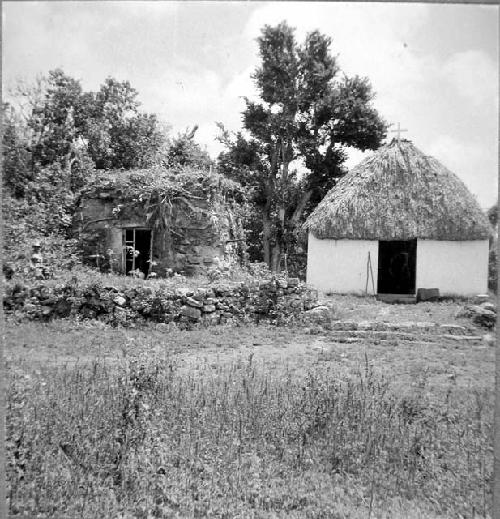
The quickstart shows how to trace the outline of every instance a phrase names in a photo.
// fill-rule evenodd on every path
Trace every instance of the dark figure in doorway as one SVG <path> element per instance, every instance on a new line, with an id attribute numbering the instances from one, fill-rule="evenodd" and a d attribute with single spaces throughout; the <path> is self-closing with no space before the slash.
<path id="1" fill-rule="evenodd" d="M 399 293 L 405 292 L 410 285 L 411 281 L 411 275 L 409 265 L 409 256 L 407 252 L 399 252 L 391 258 L 389 273 L 393 280 L 398 294 Z"/>

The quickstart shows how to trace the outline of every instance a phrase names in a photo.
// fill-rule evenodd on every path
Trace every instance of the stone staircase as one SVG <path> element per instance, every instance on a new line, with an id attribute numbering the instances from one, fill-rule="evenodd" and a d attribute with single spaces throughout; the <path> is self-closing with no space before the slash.
<path id="1" fill-rule="evenodd" d="M 480 343 L 485 341 L 485 335 L 483 331 L 473 327 L 468 327 L 455 324 L 441 324 L 430 322 L 403 322 L 399 323 L 368 321 L 357 322 L 352 320 L 341 320 L 331 322 L 329 335 L 339 342 L 357 342 L 369 340 L 381 341 L 397 341 L 439 343 L 447 342 L 452 343 L 462 342 L 467 343 Z"/>

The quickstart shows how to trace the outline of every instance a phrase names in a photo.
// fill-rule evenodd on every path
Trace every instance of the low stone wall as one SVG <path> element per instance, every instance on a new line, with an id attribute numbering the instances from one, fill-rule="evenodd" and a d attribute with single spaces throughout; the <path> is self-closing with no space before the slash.
<path id="1" fill-rule="evenodd" d="M 132 325 L 149 321 L 160 323 L 177 323 L 182 327 L 188 328 L 194 324 L 208 325 L 232 322 L 257 322 L 262 319 L 274 321 L 278 324 L 286 324 L 306 312 L 318 307 L 317 292 L 308 288 L 297 279 L 275 279 L 265 282 L 240 283 L 236 286 L 220 284 L 205 288 L 172 288 L 144 286 L 137 285 L 132 288 L 121 288 L 97 284 L 84 286 L 72 283 L 55 285 L 40 284 L 32 287 L 16 284 L 11 286 L 7 285 L 3 303 L 6 313 L 32 319 L 47 321 L 56 318 L 68 317 L 96 319 L 114 325 Z"/>

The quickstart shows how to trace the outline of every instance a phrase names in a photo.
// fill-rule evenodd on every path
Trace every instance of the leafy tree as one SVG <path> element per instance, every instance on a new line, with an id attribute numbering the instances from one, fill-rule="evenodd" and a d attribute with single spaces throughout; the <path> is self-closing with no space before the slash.
<path id="1" fill-rule="evenodd" d="M 71 154 L 72 144 L 75 140 L 84 136 L 85 121 L 88 108 L 79 81 L 67 76 L 60 68 L 49 72 L 45 94 L 33 107 L 31 115 L 28 120 L 28 124 L 32 131 L 32 150 L 34 162 L 43 167 L 58 161 L 62 162 Z"/>
<path id="2" fill-rule="evenodd" d="M 2 103 L 2 157 L 3 183 L 15 197 L 20 198 L 24 196 L 26 184 L 33 178 L 32 163 L 31 154 L 29 150 L 29 142 L 26 135 L 22 120 L 20 120 L 12 106 L 7 103 Z"/>
<path id="3" fill-rule="evenodd" d="M 95 162 L 98 169 L 128 169 L 148 167 L 154 163 L 157 155 L 163 145 L 165 137 L 154 114 L 148 114 L 139 112 L 138 108 L 140 104 L 137 99 L 138 93 L 127 80 L 121 82 L 108 77 L 97 93 L 88 95 L 88 104 L 90 108 L 90 116 L 86 123 L 86 136 L 88 140 L 89 153 Z"/>
<path id="4" fill-rule="evenodd" d="M 153 164 L 165 138 L 155 115 L 139 112 L 138 92 L 128 82 L 107 78 L 98 92 L 84 92 L 79 81 L 67 75 L 60 69 L 50 71 L 44 83 L 43 93 L 32 99 L 28 119 L 28 125 L 31 130 L 31 146 L 34 164 L 44 167 L 57 162 L 67 167 L 69 163 L 75 163 L 76 148 L 81 149 L 83 144 L 87 149 L 88 155 L 99 169 L 128 169 L 146 167 Z M 23 95 L 32 96 L 28 89 L 23 88 Z"/>
<path id="5" fill-rule="evenodd" d="M 196 124 L 191 131 L 187 129 L 184 133 L 180 133 L 169 143 L 167 151 L 164 158 L 164 163 L 166 167 L 188 166 L 201 169 L 208 169 L 212 164 L 209 154 L 201 148 L 199 144 L 195 142 L 194 137 L 198 127 Z"/>
<path id="6" fill-rule="evenodd" d="M 487 215 L 490 222 L 493 227 L 496 227 L 498 223 L 498 202 L 497 202 L 488 210 Z"/>
<path id="7" fill-rule="evenodd" d="M 303 46 L 296 43 L 293 29 L 283 22 L 275 27 L 265 25 L 258 40 L 261 63 L 253 75 L 260 97 L 258 102 L 246 101 L 246 108 L 243 113 L 243 123 L 248 135 L 237 134 L 233 140 L 223 132 L 222 141 L 226 143 L 227 150 L 220 158 L 221 167 L 227 171 L 241 168 L 255 187 L 256 202 L 262 215 L 263 259 L 275 272 L 280 269 L 282 255 L 287 251 L 297 225 L 306 210 L 316 204 L 345 172 L 343 164 L 346 158 L 345 147 L 354 147 L 362 150 L 378 148 L 386 133 L 386 124 L 370 104 L 374 96 L 367 78 L 341 76 L 335 59 L 330 52 L 331 39 L 315 31 L 308 34 Z M 292 165 L 300 158 L 309 172 L 301 179 Z"/>

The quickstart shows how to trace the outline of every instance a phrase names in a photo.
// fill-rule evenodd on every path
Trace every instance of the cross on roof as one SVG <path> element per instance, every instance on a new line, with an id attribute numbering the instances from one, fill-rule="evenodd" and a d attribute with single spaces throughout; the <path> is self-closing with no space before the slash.
<path id="1" fill-rule="evenodd" d="M 401 129 L 399 121 L 397 124 L 398 126 L 396 130 L 390 130 L 390 132 L 395 133 L 397 133 L 397 141 L 399 144 L 400 140 L 400 136 L 401 132 L 405 132 L 409 130 L 405 129 Z"/>

